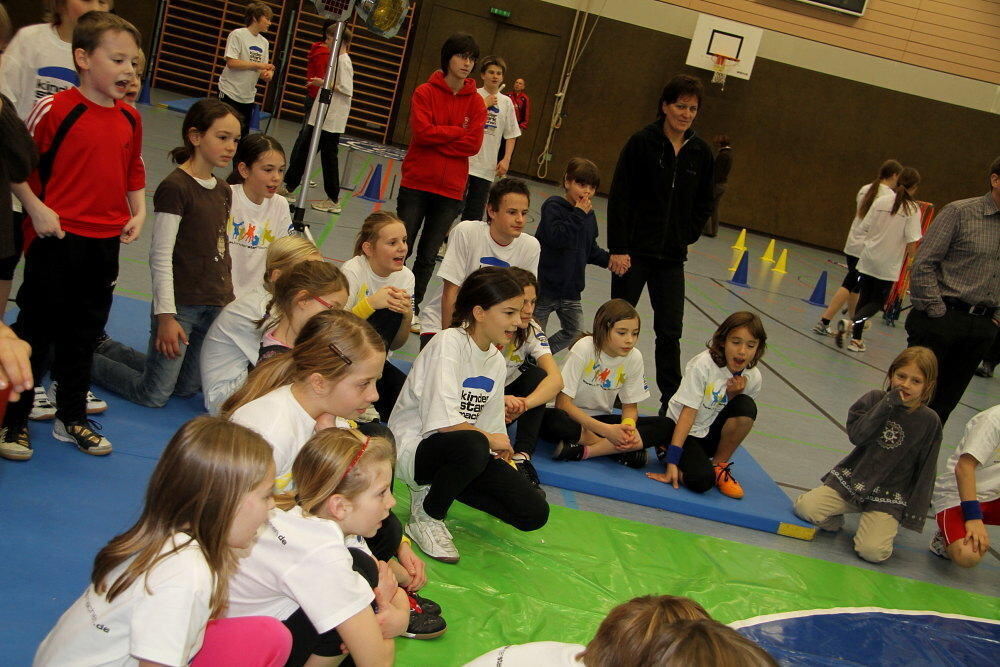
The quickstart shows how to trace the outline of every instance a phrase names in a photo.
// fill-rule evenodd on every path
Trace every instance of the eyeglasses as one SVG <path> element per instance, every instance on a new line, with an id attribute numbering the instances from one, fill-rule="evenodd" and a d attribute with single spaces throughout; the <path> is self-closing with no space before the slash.
<path id="1" fill-rule="evenodd" d="M 313 296 L 312 298 L 319 303 L 328 309 L 335 309 L 339 310 L 341 308 L 340 304 L 330 303 L 321 298 L 317 296 Z"/>

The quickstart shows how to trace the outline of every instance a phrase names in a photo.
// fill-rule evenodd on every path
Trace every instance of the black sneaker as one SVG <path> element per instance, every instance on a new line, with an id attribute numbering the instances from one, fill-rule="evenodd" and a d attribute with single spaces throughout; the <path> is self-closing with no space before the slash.
<path id="1" fill-rule="evenodd" d="M 522 458 L 515 454 L 515 456 L 511 459 L 515 466 L 518 472 L 525 476 L 530 481 L 533 486 L 538 487 L 540 486 L 540 480 L 536 470 L 533 465 L 530 459 Z"/>
<path id="2" fill-rule="evenodd" d="M 79 450 L 87 454 L 98 456 L 110 454 L 112 450 L 112 446 L 108 439 L 96 432 L 102 429 L 96 421 L 88 419 L 65 424 L 58 417 L 54 421 L 53 437 L 61 441 L 75 444 Z"/>
<path id="3" fill-rule="evenodd" d="M 644 447 L 643 449 L 617 454 L 611 455 L 612 460 L 631 468 L 636 469 L 641 469 L 645 467 L 647 462 L 647 451 Z"/>
<path id="4" fill-rule="evenodd" d="M 403 637 L 418 639 L 431 639 L 441 636 L 446 631 L 447 627 L 445 620 L 440 616 L 436 614 L 432 614 L 428 612 L 420 613 L 410 610 L 410 620 L 407 629 L 400 635 Z"/>
<path id="5" fill-rule="evenodd" d="M 578 461 L 582 460 L 584 452 L 584 446 L 578 443 L 573 443 L 565 441 L 560 441 L 554 449 L 552 459 L 558 461 Z"/>
<path id="6" fill-rule="evenodd" d="M 429 599 L 420 596 L 414 593 L 407 591 L 406 593 L 410 603 L 410 609 L 419 613 L 427 613 L 440 616 L 442 611 L 439 604 Z"/>

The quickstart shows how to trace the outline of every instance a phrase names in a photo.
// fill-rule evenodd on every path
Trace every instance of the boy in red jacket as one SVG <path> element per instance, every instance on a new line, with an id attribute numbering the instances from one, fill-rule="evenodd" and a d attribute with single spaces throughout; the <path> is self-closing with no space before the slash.
<path id="1" fill-rule="evenodd" d="M 483 98 L 478 94 L 475 79 L 469 78 L 479 54 L 479 47 L 470 35 L 459 33 L 448 38 L 441 48 L 441 69 L 433 73 L 427 82 L 417 87 L 412 96 L 410 115 L 411 143 L 402 164 L 402 180 L 397 200 L 397 213 L 405 224 L 409 242 L 409 253 L 413 252 L 417 236 L 423 226 L 413 267 L 416 281 L 413 302 L 416 308 L 421 301 L 434 268 L 437 252 L 447 233 L 450 225 L 461 209 L 469 168 L 468 157 L 478 154 L 483 140 L 486 110 Z M 418 325 L 416 315 L 411 323 L 415 329 Z"/>

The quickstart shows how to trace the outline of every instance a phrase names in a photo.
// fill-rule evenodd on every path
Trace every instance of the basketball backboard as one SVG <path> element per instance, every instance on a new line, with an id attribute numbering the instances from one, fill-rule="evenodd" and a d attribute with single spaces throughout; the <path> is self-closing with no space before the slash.
<path id="1" fill-rule="evenodd" d="M 706 14 L 700 14 L 695 28 L 686 62 L 687 65 L 713 71 L 717 69 L 717 56 L 724 56 L 728 59 L 734 59 L 727 68 L 726 75 L 749 80 L 752 71 L 763 32 L 760 28 Z"/>

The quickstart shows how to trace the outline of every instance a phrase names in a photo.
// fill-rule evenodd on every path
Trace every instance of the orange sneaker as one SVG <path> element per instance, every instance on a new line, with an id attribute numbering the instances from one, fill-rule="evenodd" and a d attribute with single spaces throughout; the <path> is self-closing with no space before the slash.
<path id="1" fill-rule="evenodd" d="M 745 495 L 742 487 L 736 479 L 731 474 L 732 461 L 724 464 L 718 464 L 714 465 L 716 484 L 722 494 L 735 499 L 740 499 Z"/>

